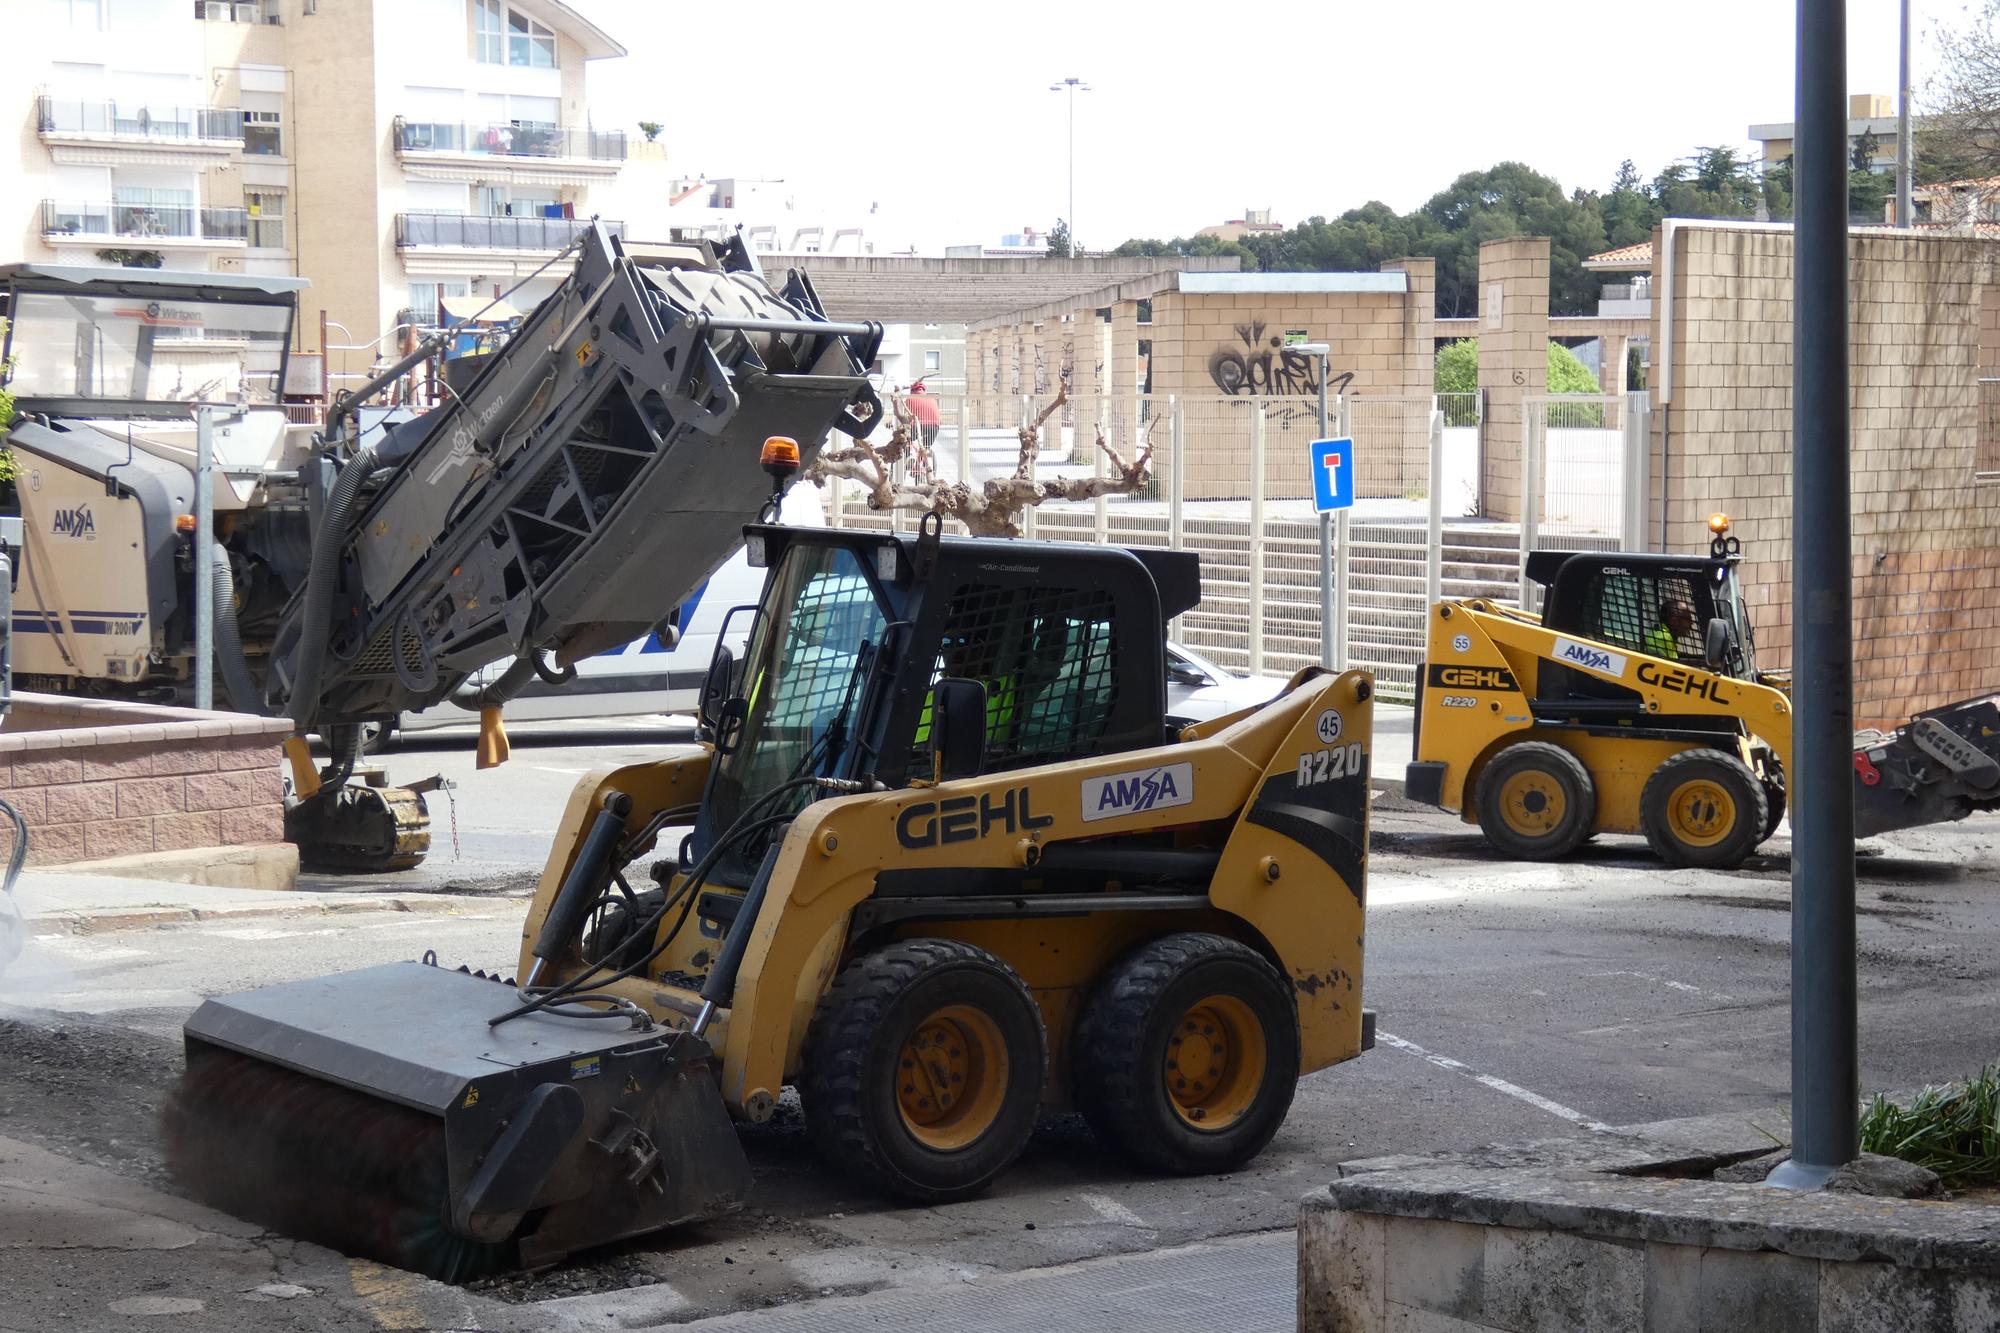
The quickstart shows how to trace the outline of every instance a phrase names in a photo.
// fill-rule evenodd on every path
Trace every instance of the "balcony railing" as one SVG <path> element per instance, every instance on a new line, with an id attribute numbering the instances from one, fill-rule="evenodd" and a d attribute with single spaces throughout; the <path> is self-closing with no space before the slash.
<path id="1" fill-rule="evenodd" d="M 587 219 L 410 213 L 396 215 L 396 242 L 398 247 L 433 246 L 493 250 L 557 250 L 571 243 L 589 224 Z M 604 225 L 613 235 L 622 234 L 623 222 L 606 221 Z"/>
<path id="2" fill-rule="evenodd" d="M 539 158 L 586 159 L 609 162 L 623 161 L 628 155 L 625 132 L 570 129 L 540 124 L 473 125 L 450 123 L 408 121 L 398 118 L 394 127 L 396 150 L 403 153 L 445 153 Z"/>
<path id="3" fill-rule="evenodd" d="M 249 230 L 247 209 L 150 204 L 78 203 L 44 200 L 42 233 L 50 237 L 76 236 L 82 238 L 114 237 L 124 239 L 245 241 Z"/>
<path id="4" fill-rule="evenodd" d="M 38 98 L 38 131 L 43 137 L 100 136 L 125 140 L 179 144 L 194 141 L 220 141 L 240 144 L 244 137 L 244 114 L 241 109 L 212 107 L 172 107 L 104 101 L 63 100 L 44 95 Z"/>

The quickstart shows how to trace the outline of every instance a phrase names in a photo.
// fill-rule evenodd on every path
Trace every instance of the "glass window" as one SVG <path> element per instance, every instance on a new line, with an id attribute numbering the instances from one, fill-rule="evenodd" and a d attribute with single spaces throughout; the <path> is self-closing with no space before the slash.
<path id="1" fill-rule="evenodd" d="M 67 25 L 74 28 L 93 31 L 102 30 L 105 0 L 52 0 L 54 12 L 58 23 Z"/>
<path id="2" fill-rule="evenodd" d="M 555 65 L 555 37 L 551 31 L 517 11 L 509 11 L 507 24 L 509 65 L 552 69 Z"/>
<path id="3" fill-rule="evenodd" d="M 13 294 L 11 342 L 14 360 L 10 389 L 19 397 L 93 398 L 158 402 L 228 401 L 244 388 L 253 402 L 270 402 L 292 323 L 288 306 L 193 300 L 137 301 L 130 298 L 27 291 Z M 246 364 L 271 366 L 270 372 L 245 371 Z"/>
<path id="4" fill-rule="evenodd" d="M 246 209 L 248 216 L 248 239 L 251 246 L 282 249 L 285 245 L 285 194 L 273 192 L 246 192 Z"/>
<path id="5" fill-rule="evenodd" d="M 280 112 L 245 110 L 244 114 L 244 153 L 258 155 L 282 155 L 283 150 Z"/>
<path id="6" fill-rule="evenodd" d="M 924 366 L 926 371 L 934 372 L 940 369 L 940 352 L 936 350 L 927 350 L 924 354 Z"/>
<path id="7" fill-rule="evenodd" d="M 505 64 L 505 54 L 501 0 L 474 0 L 474 59 L 480 63 Z"/>

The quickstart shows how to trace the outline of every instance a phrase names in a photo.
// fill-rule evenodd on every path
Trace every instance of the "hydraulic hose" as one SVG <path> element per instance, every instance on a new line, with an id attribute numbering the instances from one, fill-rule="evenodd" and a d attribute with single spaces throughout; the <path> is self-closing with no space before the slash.
<path id="1" fill-rule="evenodd" d="M 213 656 L 234 711 L 262 716 L 264 709 L 242 648 L 235 606 L 235 589 L 228 550 L 219 544 L 213 544 L 212 549 Z"/>
<path id="2" fill-rule="evenodd" d="M 376 460 L 373 446 L 360 448 L 337 477 L 314 535 L 305 593 L 289 709 L 294 724 L 302 734 L 311 727 L 319 707 L 319 693 L 331 631 L 331 616 L 341 553 L 346 543 L 351 512 Z"/>
<path id="3" fill-rule="evenodd" d="M 521 655 L 495 680 L 483 687 L 468 681 L 463 683 L 449 695 L 452 702 L 462 708 L 477 712 L 490 707 L 502 707 L 533 679 L 537 673 L 533 652 Z"/>

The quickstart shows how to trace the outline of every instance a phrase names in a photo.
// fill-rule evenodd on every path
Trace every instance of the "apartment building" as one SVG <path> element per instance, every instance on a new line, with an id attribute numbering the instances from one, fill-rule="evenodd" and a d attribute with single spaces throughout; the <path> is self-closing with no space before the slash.
<path id="1" fill-rule="evenodd" d="M 9 12 L 27 9 L 25 38 L 0 101 L 21 127 L 13 190 L 0 195 L 0 258 L 70 263 L 141 263 L 201 271 L 298 273 L 312 280 L 302 311 L 309 346 L 323 310 L 337 370 L 365 371 L 376 349 L 391 349 L 401 319 L 436 320 L 445 297 L 489 296 L 529 278 L 512 302 L 524 310 L 554 289 L 563 272 L 538 273 L 597 211 L 609 217 L 610 193 L 630 155 L 624 132 L 591 124 L 584 86 L 588 62 L 626 53 L 614 40 L 559 0 L 9 0 Z"/>

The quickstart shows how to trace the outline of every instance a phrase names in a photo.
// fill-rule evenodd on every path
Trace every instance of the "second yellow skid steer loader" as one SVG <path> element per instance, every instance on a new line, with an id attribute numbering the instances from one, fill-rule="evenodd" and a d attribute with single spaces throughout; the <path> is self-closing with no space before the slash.
<path id="1" fill-rule="evenodd" d="M 1709 557 L 1617 552 L 1536 551 L 1525 571 L 1545 591 L 1540 617 L 1482 600 L 1446 601 L 1431 608 L 1427 656 L 1419 683 L 1417 733 L 1406 781 L 1407 796 L 1464 814 L 1500 851 L 1525 859 L 1562 858 L 1595 832 L 1642 834 L 1660 857 L 1679 866 L 1726 868 L 1737 866 L 1776 830 L 1785 813 L 1793 720 L 1784 676 L 1758 670 L 1727 517 L 1715 515 Z M 1854 757 L 1856 830 L 1861 837 L 2000 808 L 2000 709 L 1992 698 L 1976 698 L 1921 714 L 1895 733 L 1858 744 Z"/>
<path id="2" fill-rule="evenodd" d="M 1361 990 L 1372 684 L 1366 673 L 1305 673 L 1263 708 L 1176 732 L 1165 720 L 1164 622 L 1200 599 L 1192 554 L 941 538 L 932 522 L 919 538 L 838 530 L 746 529 L 752 561 L 769 567 L 741 664 L 719 649 L 703 698 L 713 742 L 586 778 L 575 791 L 524 926 L 520 985 L 411 962 L 208 1000 L 186 1026 L 187 1072 L 165 1115 L 173 1169 L 204 1199 L 291 1233 L 452 1280 L 715 1214 L 743 1202 L 751 1174 L 730 1122 L 768 1120 L 787 1084 L 801 1091 L 810 1136 L 827 1160 L 885 1193 L 927 1203 L 980 1191 L 1022 1151 L 1042 1107 L 1076 1106 L 1106 1145 L 1163 1172 L 1227 1172 L 1261 1152 L 1287 1114 L 1297 1079 L 1373 1044 Z"/>

